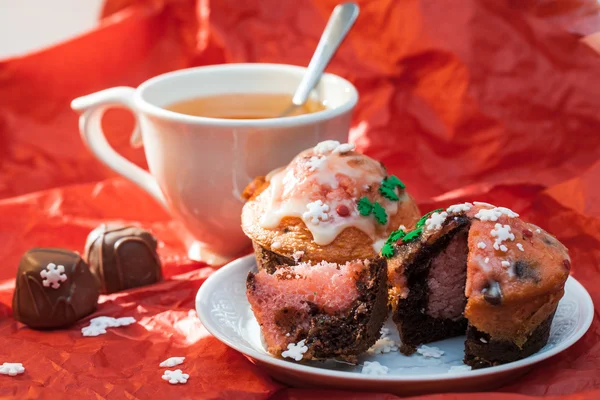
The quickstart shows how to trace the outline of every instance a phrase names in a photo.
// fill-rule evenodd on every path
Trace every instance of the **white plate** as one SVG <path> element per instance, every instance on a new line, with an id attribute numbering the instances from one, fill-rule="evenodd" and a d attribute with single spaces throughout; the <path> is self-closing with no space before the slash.
<path id="1" fill-rule="evenodd" d="M 384 392 L 389 392 L 401 395 L 411 395 L 436 392 L 489 390 L 525 373 L 535 364 L 565 350 L 583 336 L 591 324 L 593 317 L 593 303 L 588 293 L 580 283 L 570 276 L 565 286 L 565 294 L 558 307 L 552 326 L 548 344 L 537 353 L 525 359 L 504 365 L 478 370 L 449 373 L 450 366 L 463 365 L 464 336 L 445 340 L 430 344 L 443 350 L 445 354 L 439 359 L 425 358 L 417 354 L 408 357 L 397 352 L 375 355 L 364 355 L 359 358 L 360 364 L 366 361 L 377 361 L 390 369 L 387 376 L 374 376 L 361 374 L 362 365 L 355 366 L 331 360 L 324 362 L 315 361 L 300 363 L 276 358 L 268 353 L 263 345 L 261 332 L 246 297 L 246 279 L 248 272 L 256 268 L 254 256 L 250 255 L 228 264 L 208 278 L 201 287 L 196 298 L 197 312 L 204 326 L 219 340 L 248 357 L 254 363 L 262 367 L 275 379 L 296 387 L 313 387 Z M 394 325 L 388 320 L 387 325 L 394 334 L 393 339 L 398 342 L 398 335 Z"/>

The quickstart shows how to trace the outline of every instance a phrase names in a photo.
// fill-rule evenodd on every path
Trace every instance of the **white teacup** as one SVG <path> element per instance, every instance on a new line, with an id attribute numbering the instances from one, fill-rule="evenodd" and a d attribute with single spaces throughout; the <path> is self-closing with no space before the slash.
<path id="1" fill-rule="evenodd" d="M 327 139 L 347 141 L 352 111 L 358 99 L 357 91 L 350 82 L 332 74 L 325 74 L 316 89 L 316 97 L 327 105 L 328 109 L 314 113 L 283 118 L 244 120 L 209 118 L 180 114 L 163 108 L 179 101 L 206 96 L 237 93 L 293 93 L 306 69 L 294 66 L 271 64 L 228 64 L 187 69 L 164 74 L 146 81 L 136 89 L 128 87 L 116 87 L 75 99 L 70 106 L 81 114 L 79 124 L 83 140 L 94 154 L 109 167 L 138 185 L 149 193 L 186 227 L 196 240 L 193 257 L 214 264 L 221 263 L 237 255 L 247 247 L 249 242 L 240 229 L 241 194 L 246 185 L 254 178 L 286 164 L 299 152 Z M 106 140 L 101 127 L 102 114 L 110 107 L 125 107 L 135 113 L 137 124 L 132 136 L 132 145 L 144 145 L 150 173 L 131 163 L 112 149 Z"/>

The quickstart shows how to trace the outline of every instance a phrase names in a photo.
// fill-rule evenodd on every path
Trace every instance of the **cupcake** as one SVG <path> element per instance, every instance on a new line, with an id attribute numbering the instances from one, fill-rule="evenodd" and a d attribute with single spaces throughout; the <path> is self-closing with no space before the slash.
<path id="1" fill-rule="evenodd" d="M 406 354 L 413 352 L 418 345 L 466 333 L 465 363 L 475 368 L 497 365 L 525 358 L 541 349 L 547 342 L 553 317 L 558 304 L 564 293 L 564 285 L 569 275 L 570 261 L 567 249 L 556 238 L 534 225 L 522 221 L 516 213 L 507 208 L 476 202 L 455 205 L 429 213 L 419 220 L 414 230 L 393 232 L 382 251 L 388 258 L 389 299 L 393 312 L 393 319 L 397 326 L 402 340 L 401 351 Z"/>
<path id="2" fill-rule="evenodd" d="M 386 266 L 384 259 L 380 259 L 376 262 L 365 260 L 356 260 L 342 264 L 322 262 L 316 264 L 300 263 L 294 266 L 282 265 L 272 274 L 263 269 L 257 273 L 250 273 L 247 280 L 247 296 L 255 316 L 260 325 L 268 352 L 274 355 L 299 361 L 303 360 L 335 358 L 353 362 L 358 355 L 364 352 L 376 342 L 380 335 L 380 330 L 388 314 L 387 303 Z"/>
<path id="3" fill-rule="evenodd" d="M 325 141 L 299 154 L 287 166 L 255 180 L 246 188 L 244 195 L 247 201 L 242 211 L 242 229 L 253 242 L 259 268 L 271 271 L 278 265 L 294 265 L 299 262 L 317 263 L 323 261 L 343 264 L 349 261 L 375 258 L 391 232 L 402 225 L 411 227 L 419 216 L 418 208 L 406 191 L 404 184 L 394 176 L 389 176 L 381 163 L 354 151 L 354 146 L 333 141 Z"/>
<path id="4" fill-rule="evenodd" d="M 299 360 L 336 358 L 352 361 L 376 342 L 381 328 L 387 317 L 387 271 L 385 259 L 378 255 L 389 234 L 401 225 L 412 226 L 418 218 L 418 209 L 397 177 L 388 175 L 380 163 L 353 150 L 355 146 L 327 140 L 300 154 L 287 166 L 256 180 L 245 189 L 246 202 L 242 214 L 242 228 L 253 241 L 259 272 L 249 274 L 247 282 L 247 296 L 261 328 L 268 351 L 277 356 Z"/>

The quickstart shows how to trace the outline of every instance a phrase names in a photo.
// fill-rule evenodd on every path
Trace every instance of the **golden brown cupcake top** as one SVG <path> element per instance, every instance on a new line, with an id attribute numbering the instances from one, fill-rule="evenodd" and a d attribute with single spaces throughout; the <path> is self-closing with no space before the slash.
<path id="1" fill-rule="evenodd" d="M 354 146 L 333 141 L 325 141 L 299 154 L 289 165 L 251 183 L 245 192 L 245 196 L 249 199 L 242 212 L 242 227 L 249 237 L 262 246 L 280 254 L 292 256 L 299 251 L 304 253 L 303 260 L 340 262 L 358 258 L 370 258 L 377 254 L 390 231 L 402 224 L 411 226 L 417 218 L 418 210 L 405 191 L 402 182 L 395 177 L 389 177 L 381 163 L 354 151 Z"/>

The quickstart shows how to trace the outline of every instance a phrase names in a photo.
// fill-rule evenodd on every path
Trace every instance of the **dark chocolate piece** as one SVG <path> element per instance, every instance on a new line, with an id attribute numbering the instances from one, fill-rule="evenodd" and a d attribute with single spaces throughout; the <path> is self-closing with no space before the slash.
<path id="1" fill-rule="evenodd" d="M 482 290 L 483 295 L 485 300 L 490 304 L 496 306 L 500 305 L 502 302 L 502 293 L 500 285 L 497 281 L 491 281 L 487 287 Z"/>
<path id="2" fill-rule="evenodd" d="M 16 285 L 13 300 L 13 315 L 15 319 L 35 329 L 50 329 L 67 327 L 96 310 L 99 296 L 99 285 L 88 266 L 78 254 L 65 249 L 51 248 L 34 248 L 25 253 L 20 262 L 16 279 Z"/>
<path id="3" fill-rule="evenodd" d="M 93 230 L 88 237 L 85 248 L 86 259 L 92 271 L 99 279 L 102 293 L 112 293 L 128 289 L 152 284 L 162 280 L 161 264 L 156 252 L 157 241 L 147 230 L 131 226 L 109 225 L 104 224 Z"/>

